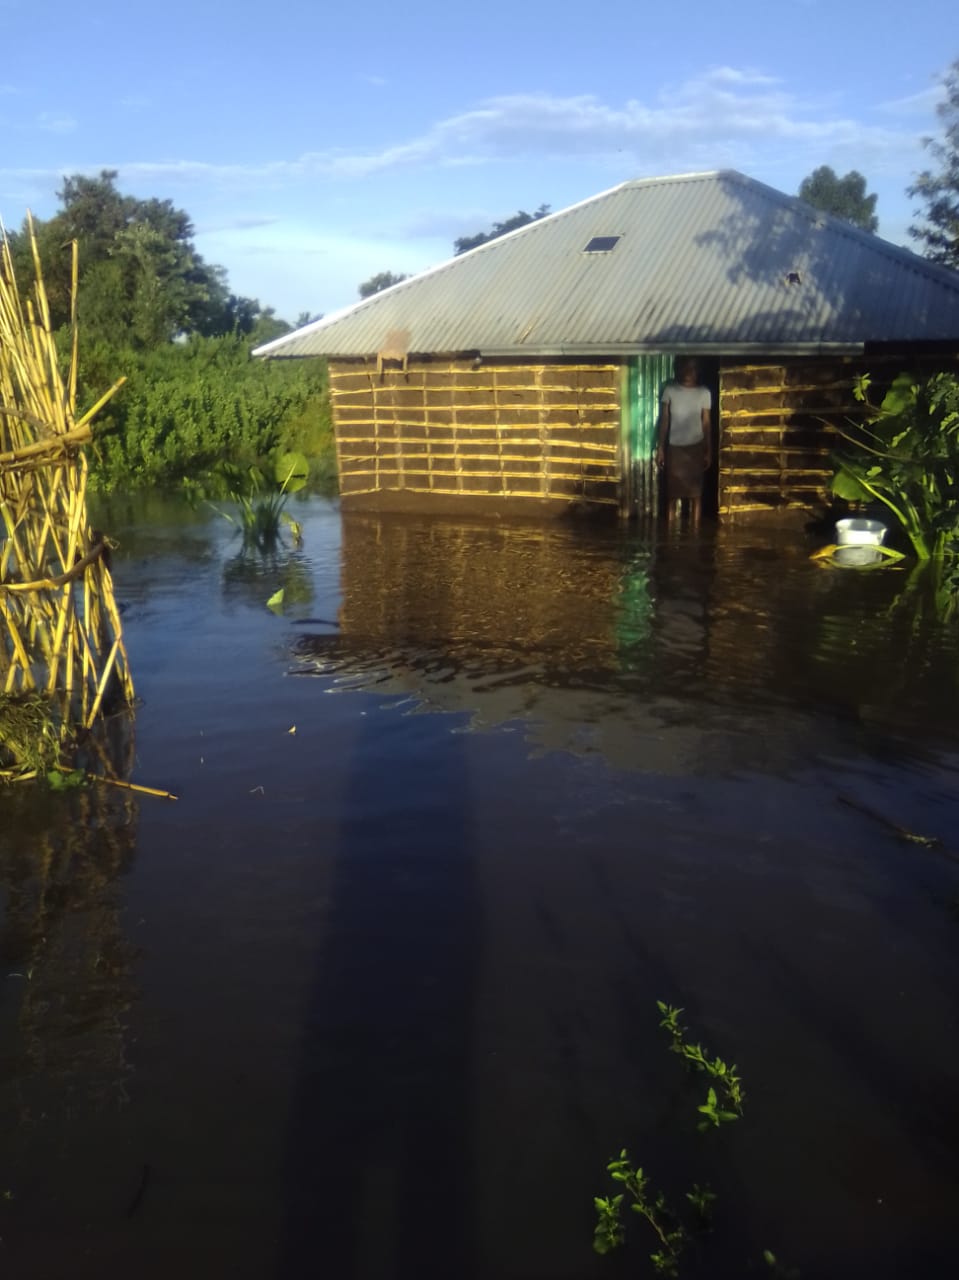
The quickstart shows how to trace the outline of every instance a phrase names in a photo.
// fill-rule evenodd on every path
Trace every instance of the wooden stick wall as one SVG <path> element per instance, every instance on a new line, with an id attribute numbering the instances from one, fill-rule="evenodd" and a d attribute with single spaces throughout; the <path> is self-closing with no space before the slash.
<path id="1" fill-rule="evenodd" d="M 956 365 L 955 357 L 888 352 L 851 357 L 791 357 L 782 362 L 723 363 L 720 372 L 720 438 L 719 511 L 721 515 L 810 507 L 826 502 L 833 469 L 829 456 L 839 441 L 831 424 L 862 419 L 863 407 L 852 394 L 857 377 L 868 373 L 872 380 L 870 396 L 877 404 L 896 375 L 906 371 L 924 375 Z"/>
<path id="2" fill-rule="evenodd" d="M 374 362 L 330 362 L 330 385 L 336 431 L 341 493 L 347 499 L 394 489 L 451 496 L 572 501 L 617 505 L 620 479 L 620 370 L 617 364 L 500 364 L 438 359 L 411 362 L 407 368 L 388 366 L 378 374 Z"/>
<path id="3" fill-rule="evenodd" d="M 824 499 L 832 471 L 828 457 L 837 437 L 822 419 L 855 417 L 862 411 L 851 391 L 856 370 L 840 360 L 809 362 L 794 358 L 783 364 L 723 364 L 720 373 L 720 411 L 721 433 L 719 487 L 719 512 L 723 514 L 787 507 L 809 507 Z"/>

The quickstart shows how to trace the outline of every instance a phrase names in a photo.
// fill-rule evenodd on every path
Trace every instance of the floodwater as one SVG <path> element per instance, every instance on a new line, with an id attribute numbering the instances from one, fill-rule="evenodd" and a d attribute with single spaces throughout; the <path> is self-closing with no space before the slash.
<path id="1" fill-rule="evenodd" d="M 333 503 L 302 503 L 303 548 L 244 558 L 226 521 L 157 504 L 109 513 L 107 526 L 121 542 L 114 569 L 141 706 L 134 730 L 113 726 L 135 781 L 177 793 L 175 803 L 101 787 L 60 796 L 17 786 L 0 793 L 0 1268 L 9 1277 L 399 1280 L 574 1280 L 650 1274 L 651 1231 L 636 1214 L 621 1256 L 592 1254 L 593 1195 L 607 1193 L 604 1163 L 624 1146 L 675 1206 L 695 1181 L 717 1192 L 714 1232 L 688 1253 L 682 1275 L 770 1276 L 762 1250 L 809 1277 L 932 1277 L 954 1269 L 959 1212 L 959 623 L 944 625 L 907 590 L 905 573 L 819 570 L 805 535 L 738 530 L 651 539 L 633 529 L 343 517 Z M 701 1135 L 695 1126 L 708 1081 L 686 1075 L 658 1025 L 657 999 L 684 1007 L 691 1038 L 739 1067 L 747 1094 L 743 1119 Z M 934 848 L 901 838 L 890 824 L 943 841 Z M 282 615 L 264 604 L 283 585 Z"/>

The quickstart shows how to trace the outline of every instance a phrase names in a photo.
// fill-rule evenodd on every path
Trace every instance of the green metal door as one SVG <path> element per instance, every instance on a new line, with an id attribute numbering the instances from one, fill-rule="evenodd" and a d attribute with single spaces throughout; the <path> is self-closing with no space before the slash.
<path id="1" fill-rule="evenodd" d="M 657 353 L 639 355 L 630 360 L 628 372 L 628 410 L 626 426 L 626 461 L 631 471 L 633 502 L 633 514 L 643 518 L 655 518 L 658 510 L 658 476 L 654 458 L 657 425 L 663 387 L 673 376 L 673 356 Z"/>

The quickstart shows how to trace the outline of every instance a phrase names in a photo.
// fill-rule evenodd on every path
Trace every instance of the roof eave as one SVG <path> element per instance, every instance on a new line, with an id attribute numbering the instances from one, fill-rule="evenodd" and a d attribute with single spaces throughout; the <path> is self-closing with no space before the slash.
<path id="1" fill-rule="evenodd" d="M 691 340 L 687 342 L 664 341 L 594 344 L 572 343 L 548 346 L 496 347 L 479 349 L 478 355 L 489 358 L 548 357 L 578 357 L 629 356 L 648 353 L 669 354 L 692 353 L 704 355 L 773 355 L 862 354 L 866 345 L 862 342 L 794 342 L 786 343 L 740 342 Z"/>
<path id="2" fill-rule="evenodd" d="M 659 341 L 594 344 L 573 343 L 531 346 L 476 347 L 455 351 L 408 352 L 408 359 L 504 359 L 519 360 L 555 358 L 626 358 L 639 354 L 682 354 L 752 356 L 862 355 L 867 347 L 865 342 L 833 342 L 825 341 L 777 343 L 713 341 L 690 341 L 685 342 Z M 290 359 L 323 358 L 330 360 L 377 360 L 377 353 L 332 351 L 301 353 L 278 352 L 265 355 L 269 359 Z"/>

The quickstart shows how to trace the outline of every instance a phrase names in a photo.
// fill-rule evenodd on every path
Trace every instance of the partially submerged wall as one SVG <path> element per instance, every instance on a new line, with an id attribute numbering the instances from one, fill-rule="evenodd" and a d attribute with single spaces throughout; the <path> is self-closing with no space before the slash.
<path id="1" fill-rule="evenodd" d="M 720 396 L 719 512 L 722 516 L 778 510 L 807 509 L 828 503 L 832 467 L 829 456 L 839 442 L 834 425 L 862 419 L 864 407 L 855 397 L 852 390 L 858 378 L 867 373 L 872 381 L 870 399 L 880 403 L 885 389 L 901 371 L 926 377 L 939 370 L 957 371 L 959 361 L 953 353 L 886 351 L 852 357 L 789 357 L 780 361 L 720 362 Z"/>
<path id="2" fill-rule="evenodd" d="M 794 357 L 779 363 L 722 364 L 720 371 L 720 402 L 719 513 L 723 515 L 778 509 L 808 508 L 825 501 L 833 469 L 828 458 L 838 439 L 830 423 L 859 415 L 863 409 L 853 396 L 853 380 L 866 369 L 865 363 L 836 359 L 805 359 Z"/>
<path id="3" fill-rule="evenodd" d="M 435 511 L 439 506 L 464 505 L 481 512 L 493 499 L 498 509 L 550 508 L 559 512 L 578 502 L 614 507 L 618 505 L 621 473 L 621 372 L 619 364 L 547 363 L 526 365 L 436 358 L 377 368 L 375 361 L 330 361 L 330 381 L 342 499 L 349 506 L 401 505 L 401 497 Z M 434 495 L 424 505 L 421 495 Z"/>

